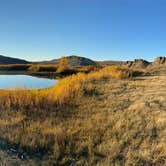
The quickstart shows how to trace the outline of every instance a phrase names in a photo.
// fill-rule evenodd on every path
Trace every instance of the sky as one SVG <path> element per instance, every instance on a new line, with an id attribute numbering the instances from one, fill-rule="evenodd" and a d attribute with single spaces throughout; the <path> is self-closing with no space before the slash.
<path id="1" fill-rule="evenodd" d="M 34 61 L 37 60 L 47 60 L 62 57 L 60 56 L 75 55 L 84 56 L 96 60 L 132 60 L 136 58 L 142 58 L 151 61 L 158 56 L 166 56 L 166 0 L 0 0 L 0 55 L 15 57 Z"/>

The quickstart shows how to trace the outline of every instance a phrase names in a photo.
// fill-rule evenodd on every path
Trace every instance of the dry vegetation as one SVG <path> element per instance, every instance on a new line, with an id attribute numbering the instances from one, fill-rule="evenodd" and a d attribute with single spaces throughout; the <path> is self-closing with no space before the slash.
<path id="1" fill-rule="evenodd" d="M 115 165 L 145 165 L 149 166 L 154 165 L 166 165 L 166 128 L 165 124 L 166 116 L 165 110 L 166 96 L 165 76 L 155 77 L 149 77 L 145 79 L 120 79 L 127 78 L 136 73 L 116 66 L 108 67 L 86 74 L 81 73 L 67 77 L 59 81 L 59 83 L 50 89 L 30 91 L 26 90 L 0 91 L 0 140 L 12 147 L 16 148 L 18 152 L 28 157 L 23 161 L 12 161 L 24 165 L 79 165 L 96 165 L 100 166 Z M 3 163 L 5 159 L 1 159 Z"/>
<path id="2" fill-rule="evenodd" d="M 25 89 L 20 90 L 20 89 L 13 90 L 11 91 L 1 90 L 0 97 L 1 101 L 0 108 L 1 110 L 5 110 L 30 109 L 44 109 L 42 108 L 50 109 L 54 109 L 54 107 L 62 105 L 69 102 L 70 101 L 75 97 L 81 95 L 85 87 L 83 86 L 88 83 L 95 80 L 106 79 L 111 77 L 116 78 L 124 78 L 129 76 L 131 72 L 131 71 L 114 66 L 112 67 L 106 67 L 102 69 L 99 71 L 92 72 L 88 74 L 81 73 L 75 74 L 77 75 L 72 75 L 61 80 L 53 87 L 49 89 L 41 90 L 33 90 L 29 91 Z"/>

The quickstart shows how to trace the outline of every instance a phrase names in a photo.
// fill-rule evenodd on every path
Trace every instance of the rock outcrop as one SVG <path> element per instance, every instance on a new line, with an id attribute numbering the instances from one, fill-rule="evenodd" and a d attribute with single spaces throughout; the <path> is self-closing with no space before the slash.
<path id="1" fill-rule="evenodd" d="M 157 57 L 153 63 L 152 64 L 153 66 L 157 65 L 161 66 L 162 65 L 166 65 L 166 57 Z"/>
<path id="2" fill-rule="evenodd" d="M 142 59 L 136 59 L 133 61 L 128 61 L 126 62 L 126 66 L 130 68 L 141 69 L 143 69 L 147 67 L 147 66 L 151 63 L 147 61 Z"/>
<path id="3" fill-rule="evenodd" d="M 160 70 L 164 70 L 162 69 L 166 70 L 166 57 L 157 57 L 148 67 L 148 69 L 154 69 L 157 70 L 155 69 Z"/>

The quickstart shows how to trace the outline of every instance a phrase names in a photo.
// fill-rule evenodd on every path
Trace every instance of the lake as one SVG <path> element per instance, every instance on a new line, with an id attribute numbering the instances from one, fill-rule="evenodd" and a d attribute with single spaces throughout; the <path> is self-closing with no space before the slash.
<path id="1" fill-rule="evenodd" d="M 54 85 L 57 81 L 57 80 L 45 78 L 41 78 L 33 76 L 25 75 L 0 75 L 0 89 L 13 89 L 18 88 L 35 89 L 41 89 L 50 87 Z"/>

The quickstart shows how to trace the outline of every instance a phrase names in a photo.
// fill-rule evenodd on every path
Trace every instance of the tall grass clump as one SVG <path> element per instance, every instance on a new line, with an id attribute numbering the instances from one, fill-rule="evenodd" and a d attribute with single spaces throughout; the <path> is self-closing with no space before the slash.
<path id="1" fill-rule="evenodd" d="M 112 78 L 120 79 L 121 78 L 125 78 L 129 76 L 130 71 L 116 66 L 111 66 L 113 67 L 106 67 L 98 71 L 95 71 L 87 74 L 83 73 L 80 73 L 69 76 L 60 80 L 55 86 L 48 89 L 40 90 L 25 90 L 27 89 L 21 90 L 11 90 L 4 91 L 6 90 L 1 90 L 0 97 L 0 108 L 3 109 L 28 109 L 32 108 L 32 109 L 36 108 L 37 109 L 50 108 L 68 103 L 73 98 L 76 96 L 81 96 L 84 92 L 85 86 L 88 82 L 92 82 L 96 80 Z"/>
<path id="2" fill-rule="evenodd" d="M 76 96 L 80 96 L 83 92 L 83 85 L 88 82 L 96 80 L 111 78 L 123 78 L 128 77 L 129 71 L 125 69 L 120 68 L 120 67 L 113 66 L 111 67 L 106 67 L 98 71 L 89 73 L 89 74 L 80 73 L 73 75 L 72 75 L 60 80 L 55 86 L 49 89 L 41 90 L 19 90 L 5 91 L 1 91 L 0 96 L 0 108 L 14 109 L 33 108 L 39 108 L 50 105 L 61 105 L 66 103 L 74 97 Z"/>
<path id="3" fill-rule="evenodd" d="M 113 67 L 106 67 L 98 71 L 92 72 L 88 74 L 82 73 L 78 73 L 78 74 L 67 77 L 58 82 L 54 87 L 48 90 L 48 97 L 49 101 L 53 101 L 52 100 L 58 104 L 63 104 L 67 102 L 69 102 L 69 100 L 76 96 L 78 97 L 79 96 L 84 92 L 84 88 L 83 88 L 85 83 L 93 81 L 102 79 L 115 78 L 117 79 L 124 78 L 128 77 L 130 71 L 127 70 L 116 66 L 111 66 Z"/>

